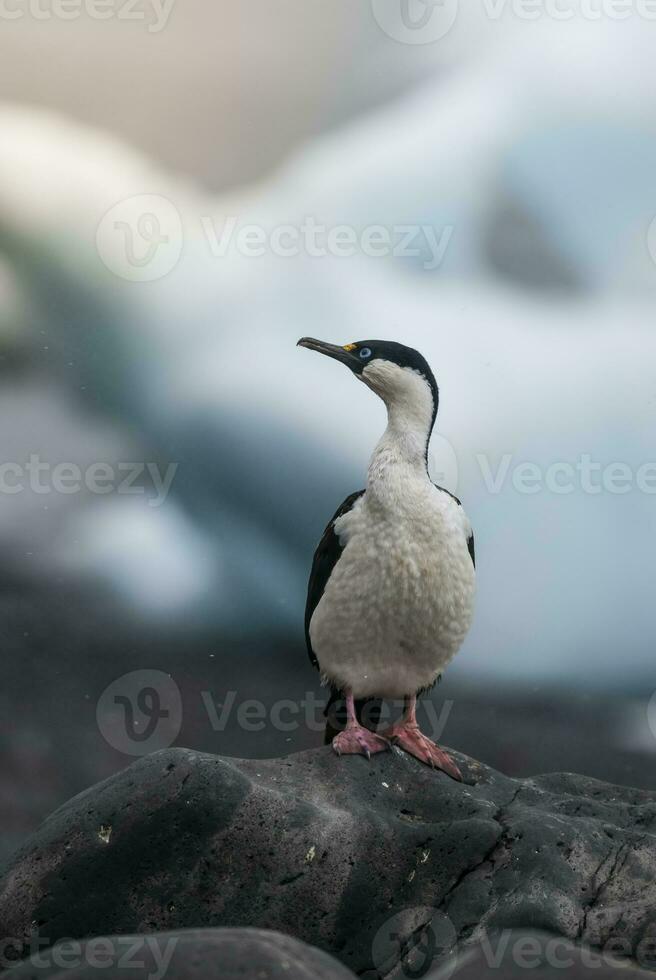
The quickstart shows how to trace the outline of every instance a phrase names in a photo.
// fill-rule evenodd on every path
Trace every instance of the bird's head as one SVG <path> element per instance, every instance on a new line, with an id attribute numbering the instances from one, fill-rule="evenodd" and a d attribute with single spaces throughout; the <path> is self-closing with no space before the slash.
<path id="1" fill-rule="evenodd" d="M 430 434 L 438 407 L 439 393 L 435 378 L 425 358 L 416 350 L 396 342 L 379 340 L 364 340 L 340 346 L 306 337 L 298 340 L 298 345 L 324 354 L 346 365 L 355 375 L 384 401 L 391 415 L 405 419 L 412 424 L 424 424 Z"/>

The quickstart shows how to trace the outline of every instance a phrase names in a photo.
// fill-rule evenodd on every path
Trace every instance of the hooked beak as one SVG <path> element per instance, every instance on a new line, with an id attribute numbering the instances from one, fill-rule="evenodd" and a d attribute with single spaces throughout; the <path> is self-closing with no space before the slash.
<path id="1" fill-rule="evenodd" d="M 308 337 L 304 337 L 297 342 L 297 346 L 303 347 L 317 351 L 341 362 L 345 364 L 355 372 L 360 373 L 362 366 L 360 359 L 354 356 L 347 347 L 342 347 Z"/>

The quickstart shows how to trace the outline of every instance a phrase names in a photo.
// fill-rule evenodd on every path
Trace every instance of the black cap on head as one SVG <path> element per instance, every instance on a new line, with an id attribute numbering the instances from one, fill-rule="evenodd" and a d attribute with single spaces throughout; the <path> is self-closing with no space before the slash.
<path id="1" fill-rule="evenodd" d="M 403 368 L 408 368 L 416 371 L 424 377 L 430 385 L 436 408 L 438 401 L 438 390 L 435 378 L 425 358 L 415 349 L 393 341 L 375 340 L 364 340 L 341 346 L 334 345 L 311 338 L 300 338 L 298 345 L 323 353 L 345 364 L 356 374 L 361 374 L 365 367 L 377 359 L 389 361 Z"/>
<path id="2" fill-rule="evenodd" d="M 367 366 L 378 360 L 390 362 L 402 368 L 414 371 L 424 378 L 431 390 L 433 405 L 432 419 L 428 433 L 429 439 L 435 420 L 439 402 L 439 391 L 435 378 L 427 361 L 417 350 L 394 341 L 374 340 L 364 340 L 341 346 L 331 344 L 307 337 L 299 340 L 296 344 L 322 353 L 345 364 L 357 375 L 361 375 Z M 427 457 L 428 438 L 425 451 Z"/>

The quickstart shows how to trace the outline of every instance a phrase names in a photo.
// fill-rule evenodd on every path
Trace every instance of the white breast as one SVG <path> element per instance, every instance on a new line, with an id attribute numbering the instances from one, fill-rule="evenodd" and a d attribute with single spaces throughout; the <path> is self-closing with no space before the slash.
<path id="1" fill-rule="evenodd" d="M 311 620 L 310 635 L 323 678 L 341 689 L 351 688 L 356 697 L 375 696 L 397 699 L 431 685 L 460 648 L 472 620 L 475 580 L 473 564 L 466 545 L 471 527 L 462 509 L 452 497 L 431 484 L 426 473 L 400 466 L 382 446 L 378 459 L 378 472 L 370 470 L 370 487 L 350 512 L 336 521 L 335 530 L 345 547 Z"/>

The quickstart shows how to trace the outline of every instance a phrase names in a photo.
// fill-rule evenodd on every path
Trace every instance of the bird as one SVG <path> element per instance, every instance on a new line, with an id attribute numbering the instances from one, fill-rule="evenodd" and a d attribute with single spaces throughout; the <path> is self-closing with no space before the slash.
<path id="1" fill-rule="evenodd" d="M 345 366 L 386 404 L 388 425 L 371 454 L 365 488 L 350 494 L 332 516 L 316 549 L 309 578 L 305 615 L 305 632 L 309 658 L 332 690 L 331 702 L 343 695 L 346 709 L 346 726 L 331 739 L 337 755 L 360 754 L 367 756 L 390 749 L 393 744 L 424 763 L 460 781 L 462 774 L 450 755 L 420 731 L 416 716 L 417 698 L 433 686 L 462 645 L 473 618 L 475 591 L 475 554 L 473 529 L 459 500 L 451 492 L 433 483 L 428 472 L 428 446 L 438 411 L 439 389 L 427 361 L 417 350 L 394 341 L 366 340 L 340 346 L 304 336 L 297 345 L 330 357 Z M 361 724 L 359 708 L 382 699 L 403 700 L 403 716 L 381 733 Z"/>

